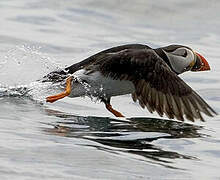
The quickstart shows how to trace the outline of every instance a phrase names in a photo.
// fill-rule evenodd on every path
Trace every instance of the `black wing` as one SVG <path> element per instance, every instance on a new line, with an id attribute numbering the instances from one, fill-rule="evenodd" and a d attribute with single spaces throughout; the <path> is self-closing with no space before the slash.
<path id="1" fill-rule="evenodd" d="M 108 76 L 115 79 L 126 80 L 132 81 L 135 87 L 135 91 L 132 95 L 134 101 L 138 100 L 140 105 L 144 108 L 147 107 L 151 113 L 157 111 L 160 116 L 163 116 L 164 112 L 170 119 L 176 118 L 179 120 L 184 120 L 184 114 L 187 119 L 194 121 L 194 119 L 199 119 L 205 121 L 201 115 L 201 111 L 202 112 L 209 116 L 213 116 L 213 114 L 217 114 L 198 94 L 173 72 L 165 62 L 156 54 L 154 50 L 150 49 L 141 49 L 139 50 L 124 50 L 120 52 L 114 53 L 108 53 L 105 58 L 101 59 L 94 64 L 103 75 Z"/>
<path id="2" fill-rule="evenodd" d="M 89 57 L 79 62 L 65 68 L 66 69 L 61 69 L 57 71 L 54 71 L 44 76 L 42 81 L 45 82 L 51 81 L 52 82 L 59 82 L 64 80 L 70 75 L 68 74 L 72 74 L 78 70 L 79 70 L 88 66 L 96 61 L 98 61 L 101 59 L 102 59 L 107 56 L 107 53 L 114 53 L 119 52 L 123 50 L 130 49 L 136 50 L 141 49 L 151 49 L 149 46 L 140 44 L 129 44 L 125 45 L 122 45 L 107 49 Z"/>

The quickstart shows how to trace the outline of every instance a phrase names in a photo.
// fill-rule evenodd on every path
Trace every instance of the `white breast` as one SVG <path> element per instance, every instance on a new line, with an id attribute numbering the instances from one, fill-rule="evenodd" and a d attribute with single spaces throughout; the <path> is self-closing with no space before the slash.
<path id="1" fill-rule="evenodd" d="M 112 78 L 108 77 L 104 77 L 101 73 L 97 71 L 89 74 L 84 69 L 78 71 L 73 74 L 73 77 L 77 77 L 81 83 L 73 83 L 73 89 L 70 95 L 70 97 L 75 97 L 90 94 L 94 96 L 103 96 L 103 95 L 108 97 L 121 95 L 128 94 L 129 94 L 135 91 L 135 88 L 132 82 L 123 80 L 122 81 L 118 80 L 113 80 Z"/>

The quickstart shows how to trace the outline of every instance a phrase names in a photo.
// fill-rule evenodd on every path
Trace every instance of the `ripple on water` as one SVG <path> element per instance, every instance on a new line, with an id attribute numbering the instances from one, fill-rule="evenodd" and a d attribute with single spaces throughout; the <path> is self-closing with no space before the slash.
<path id="1" fill-rule="evenodd" d="M 165 150 L 162 146 L 154 145 L 154 143 L 161 139 L 166 139 L 197 138 L 205 136 L 198 131 L 202 129 L 202 126 L 198 126 L 181 122 L 166 120 L 167 119 L 147 118 L 114 119 L 102 117 L 85 117 L 68 114 L 48 109 L 47 112 L 49 116 L 56 116 L 61 120 L 48 125 L 53 127 L 48 128 L 44 128 L 45 133 L 72 138 L 81 138 L 90 140 L 99 143 L 93 146 L 99 150 L 124 155 L 126 154 L 134 158 L 137 158 L 142 160 L 172 168 L 177 168 L 172 163 L 172 159 L 190 159 L 195 160 L 198 158 L 173 151 Z"/>

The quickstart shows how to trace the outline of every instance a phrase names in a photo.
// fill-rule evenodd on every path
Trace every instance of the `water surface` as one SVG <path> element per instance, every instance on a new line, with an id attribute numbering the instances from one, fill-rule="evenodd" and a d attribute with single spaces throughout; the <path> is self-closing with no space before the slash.
<path id="1" fill-rule="evenodd" d="M 0 135 L 0 179 L 161 179 L 220 179 L 219 169 L 220 165 L 220 120 L 219 115 L 213 118 L 205 117 L 206 122 L 180 122 L 163 119 L 140 108 L 138 104 L 132 102 L 130 95 L 113 98 L 112 103 L 115 108 L 128 117 L 120 119 L 115 118 L 105 109 L 103 104 L 91 101 L 90 98 L 66 98 L 53 104 L 45 103 L 45 97 L 61 91 L 62 85 L 36 82 L 50 71 L 75 63 L 103 49 L 118 45 L 129 43 L 142 43 L 153 47 L 157 47 L 175 43 L 187 45 L 204 55 L 213 69 L 209 72 L 194 73 L 190 72 L 180 76 L 196 91 L 220 114 L 220 72 L 219 37 L 220 19 L 219 12 L 220 4 L 217 0 L 176 1 L 123 1 L 115 0 L 111 1 L 89 0 L 81 1 L 59 0 L 47 1 L 35 0 L 29 1 L 19 0 L 1 0 L 0 5 L 1 16 L 0 41 Z"/>

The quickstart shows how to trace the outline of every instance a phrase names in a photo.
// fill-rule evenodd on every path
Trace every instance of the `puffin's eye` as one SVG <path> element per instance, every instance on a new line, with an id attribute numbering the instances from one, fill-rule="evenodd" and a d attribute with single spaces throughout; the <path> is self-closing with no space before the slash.
<path id="1" fill-rule="evenodd" d="M 187 51 L 185 49 L 184 52 L 183 57 L 186 57 L 187 55 Z"/>

